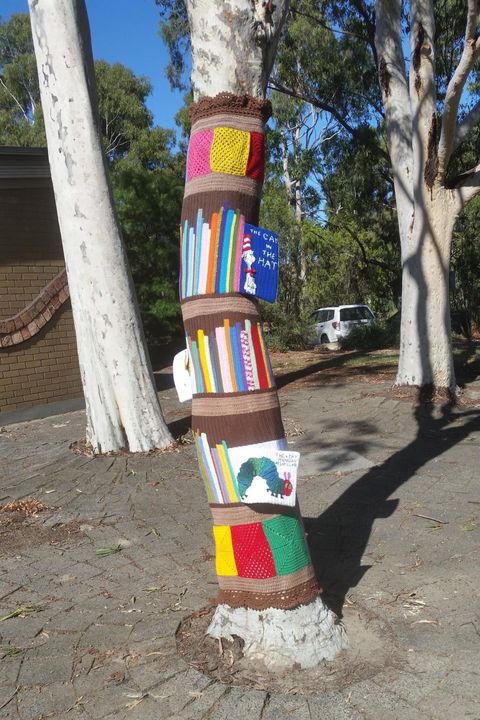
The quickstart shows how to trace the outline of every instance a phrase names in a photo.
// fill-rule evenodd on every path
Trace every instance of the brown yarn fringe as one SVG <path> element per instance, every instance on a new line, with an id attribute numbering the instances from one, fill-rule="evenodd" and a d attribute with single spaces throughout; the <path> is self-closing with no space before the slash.
<path id="1" fill-rule="evenodd" d="M 243 115 L 258 118 L 266 122 L 272 114 L 272 106 L 270 101 L 260 99 L 247 95 L 237 95 L 227 92 L 223 92 L 213 97 L 203 97 L 198 101 L 191 104 L 190 111 L 191 122 L 193 123 L 202 118 L 206 118 L 219 113 L 228 113 L 236 115 Z"/>
<path id="2" fill-rule="evenodd" d="M 219 604 L 226 604 L 233 608 L 243 607 L 258 610 L 264 610 L 268 608 L 287 609 L 292 609 L 302 605 L 308 604 L 322 593 L 322 589 L 315 578 L 312 578 L 307 581 L 290 589 L 274 592 L 265 593 L 255 592 L 250 592 L 242 590 L 233 590 L 219 589 L 216 602 Z"/>

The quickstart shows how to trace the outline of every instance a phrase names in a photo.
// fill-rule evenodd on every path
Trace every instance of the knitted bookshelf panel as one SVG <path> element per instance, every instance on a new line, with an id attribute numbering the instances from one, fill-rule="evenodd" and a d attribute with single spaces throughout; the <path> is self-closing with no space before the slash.
<path id="1" fill-rule="evenodd" d="M 218 293 L 239 292 L 245 219 L 242 214 L 225 204 L 207 220 L 201 209 L 198 210 L 195 224 L 191 225 L 186 219 L 181 230 L 181 256 L 180 297 L 182 301 L 188 297 Z"/>
<path id="2" fill-rule="evenodd" d="M 225 441 L 213 444 L 206 433 L 195 432 L 194 437 L 201 476 L 204 481 L 207 496 L 211 505 L 246 503 L 295 506 L 295 498 L 290 481 L 285 479 L 283 471 L 285 463 L 284 455 L 290 456 L 284 438 L 243 446 L 229 447 Z M 246 467 L 253 469 L 246 478 Z"/>
<path id="3" fill-rule="evenodd" d="M 225 318 L 222 324 L 207 332 L 200 328 L 193 334 L 187 336 L 187 343 L 192 371 L 192 394 L 205 393 L 229 393 L 268 389 L 273 387 L 275 383 L 260 323 L 246 318 L 242 321 L 233 322 L 233 319 Z"/>
<path id="4" fill-rule="evenodd" d="M 276 447 L 285 447 L 284 433 L 279 404 L 255 300 L 239 294 L 238 265 L 243 243 L 243 225 L 258 225 L 259 201 L 265 164 L 264 123 L 271 113 L 270 102 L 221 92 L 216 98 L 203 98 L 191 107 L 192 131 L 187 162 L 187 175 L 181 225 L 181 261 L 180 296 L 195 386 L 192 402 L 192 422 L 200 470 L 214 517 L 214 537 L 216 549 L 216 566 L 220 588 L 218 600 L 234 607 L 291 608 L 310 601 L 320 592 L 310 561 L 301 524 L 295 509 L 273 504 L 281 499 L 283 478 L 278 471 L 281 453 L 276 454 Z M 271 501 L 254 509 L 241 502 L 254 487 L 256 483 Z"/>

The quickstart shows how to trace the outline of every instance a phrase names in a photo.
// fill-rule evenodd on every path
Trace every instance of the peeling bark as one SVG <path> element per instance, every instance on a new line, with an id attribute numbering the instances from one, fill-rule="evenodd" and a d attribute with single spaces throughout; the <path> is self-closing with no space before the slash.
<path id="1" fill-rule="evenodd" d="M 438 145 L 437 136 L 437 114 L 433 113 L 430 128 L 428 133 L 427 152 L 424 173 L 424 180 L 429 190 L 432 191 L 438 172 L 438 156 L 437 149 Z"/>

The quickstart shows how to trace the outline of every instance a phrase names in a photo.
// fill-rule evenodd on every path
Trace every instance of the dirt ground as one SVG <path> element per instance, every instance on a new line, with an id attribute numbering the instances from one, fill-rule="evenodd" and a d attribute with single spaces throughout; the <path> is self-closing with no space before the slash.
<path id="1" fill-rule="evenodd" d="M 84 413 L 78 412 L 5 427 L 0 433 L 0 718 L 74 720 L 119 719 L 234 720 L 248 716 L 252 720 L 451 720 L 479 718 L 477 655 L 480 647 L 479 558 L 480 496 L 477 467 L 480 456 L 480 384 L 476 354 L 461 347 L 460 403 L 444 398 L 422 398 L 392 390 L 396 359 L 394 350 L 367 354 L 323 352 L 275 354 L 273 358 L 288 442 L 302 454 L 299 496 L 312 557 L 326 600 L 346 625 L 350 646 L 334 661 L 312 671 L 272 675 L 243 661 L 240 646 L 204 640 L 204 633 L 216 588 L 210 519 L 189 433 L 189 406 L 177 403 L 168 367 L 159 372 L 160 399 L 172 431 L 181 441 L 171 453 L 93 458 L 83 452 Z M 32 498 L 46 506 L 37 513 L 1 511 L 9 503 Z"/>

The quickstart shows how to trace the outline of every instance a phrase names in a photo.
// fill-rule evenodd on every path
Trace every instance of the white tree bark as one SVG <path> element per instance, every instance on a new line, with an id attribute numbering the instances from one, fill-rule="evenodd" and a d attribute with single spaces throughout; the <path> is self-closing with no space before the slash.
<path id="1" fill-rule="evenodd" d="M 172 441 L 162 416 L 146 349 L 132 282 L 109 185 L 96 112 L 95 83 L 87 15 L 83 0 L 29 0 L 30 13 L 47 137 L 50 164 L 68 277 L 87 414 L 87 438 L 95 452 L 106 452 L 126 448 L 134 452 L 166 447 Z"/>
<path id="2" fill-rule="evenodd" d="M 192 60 L 192 81 L 194 100 L 227 92 L 237 96 L 247 95 L 263 99 L 279 36 L 288 8 L 288 0 L 280 0 L 275 4 L 258 0 L 233 0 L 227 4 L 222 0 L 186 0 L 191 32 Z M 331 659 L 344 645 L 344 629 L 337 623 L 321 599 L 317 598 L 309 604 L 293 610 L 270 609 L 262 611 L 218 605 L 208 632 L 213 637 L 229 638 L 234 634 L 245 640 L 244 653 L 253 659 L 285 667 L 297 664 L 311 667 L 326 658 Z"/>
<path id="3" fill-rule="evenodd" d="M 262 662 L 270 670 L 282 670 L 296 664 L 303 669 L 317 666 L 321 660 L 333 660 L 338 653 L 347 646 L 345 630 L 332 611 L 325 606 L 320 597 L 310 604 L 286 611 L 273 608 L 261 611 L 245 608 L 230 608 L 224 605 L 218 607 L 208 632 L 211 637 L 233 640 L 236 635 L 244 640 L 243 653 L 251 659 Z"/>
<path id="4" fill-rule="evenodd" d="M 212 97 L 222 92 L 230 92 L 237 95 L 247 94 L 256 97 L 264 97 L 267 82 L 272 67 L 281 28 L 284 24 L 288 8 L 288 0 L 279 0 L 275 4 L 258 0 L 232 0 L 226 3 L 221 0 L 186 0 L 191 36 L 192 58 L 192 70 L 191 77 L 194 99 L 198 100 L 204 96 Z"/>
<path id="5" fill-rule="evenodd" d="M 379 59 L 379 77 L 386 114 L 387 135 L 394 176 L 402 255 L 402 308 L 400 358 L 396 383 L 400 385 L 429 386 L 449 389 L 452 393 L 456 389 L 452 352 L 448 285 L 451 241 L 455 221 L 467 202 L 480 191 L 480 166 L 462 175 L 454 189 L 445 187 L 445 173 L 454 147 L 463 140 L 480 117 L 479 106 L 473 108 L 461 124 L 457 124 L 458 108 L 467 77 L 480 53 L 480 42 L 476 37 L 477 17 L 477 0 L 468 0 L 464 50 L 458 66 L 447 89 L 442 120 L 437 119 L 434 44 L 435 31 L 433 0 L 410 0 L 410 37 L 411 59 L 408 85 L 401 41 L 401 22 L 402 0 L 376 0 L 376 46 Z"/>

